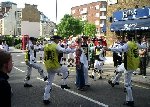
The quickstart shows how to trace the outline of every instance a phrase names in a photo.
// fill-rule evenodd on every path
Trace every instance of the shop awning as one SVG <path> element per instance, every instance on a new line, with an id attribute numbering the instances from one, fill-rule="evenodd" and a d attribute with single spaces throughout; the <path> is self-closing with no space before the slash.
<path id="1" fill-rule="evenodd" d="M 138 19 L 134 20 L 120 21 L 113 22 L 110 27 L 110 30 L 113 31 L 117 31 L 132 30 L 145 30 L 150 29 L 150 18 L 146 18 L 148 19 Z"/>

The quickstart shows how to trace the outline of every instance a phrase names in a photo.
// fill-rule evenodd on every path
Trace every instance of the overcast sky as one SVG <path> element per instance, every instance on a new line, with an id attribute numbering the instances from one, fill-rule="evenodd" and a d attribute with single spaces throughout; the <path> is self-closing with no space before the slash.
<path id="1" fill-rule="evenodd" d="M 33 4 L 38 5 L 38 10 L 42 12 L 52 21 L 56 22 L 56 17 L 55 19 L 56 13 L 56 8 L 55 6 L 56 0 L 0 0 L 0 2 L 8 1 L 16 3 L 18 8 L 24 8 L 24 4 L 26 3 L 29 4 Z M 62 17 L 63 19 L 64 14 L 70 14 L 71 12 L 71 7 L 77 6 L 93 2 L 98 1 L 100 0 L 57 0 L 58 6 L 58 13 L 57 15 L 58 19 L 57 17 L 58 23 Z"/>

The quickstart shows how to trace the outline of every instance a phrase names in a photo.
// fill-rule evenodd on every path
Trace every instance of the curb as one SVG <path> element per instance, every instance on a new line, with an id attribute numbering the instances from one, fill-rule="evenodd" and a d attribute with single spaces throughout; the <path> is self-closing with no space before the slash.
<path id="1" fill-rule="evenodd" d="M 8 51 L 11 53 L 22 53 L 24 52 L 20 52 Z"/>

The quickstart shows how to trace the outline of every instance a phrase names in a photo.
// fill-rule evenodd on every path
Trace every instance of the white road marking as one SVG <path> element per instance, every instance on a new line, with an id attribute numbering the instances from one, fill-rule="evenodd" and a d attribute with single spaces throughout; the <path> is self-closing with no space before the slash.
<path id="1" fill-rule="evenodd" d="M 150 89 L 150 88 L 138 85 L 134 84 L 132 84 L 132 85 L 137 87 L 146 89 Z M 14 66 L 14 68 L 22 72 L 26 72 L 22 70 Z M 122 81 L 120 81 L 120 83 L 125 83 Z M 21 63 L 23 63 L 22 61 Z M 24 63 L 25 63 L 25 62 L 24 61 Z"/>
<path id="2" fill-rule="evenodd" d="M 83 98 L 94 103 L 104 107 L 108 107 L 108 105 L 107 105 L 95 100 L 85 96 L 81 94 L 79 94 L 73 91 L 67 89 L 63 89 L 66 91 L 78 96 Z M 14 66 L 14 68 L 22 72 L 26 72 L 22 70 Z M 62 88 L 58 85 L 53 83 L 52 85 L 57 86 L 55 87 Z M 39 80 L 44 81 L 44 80 L 38 77 L 36 78 Z"/>
<path id="3" fill-rule="evenodd" d="M 83 98 L 94 103 L 104 107 L 108 107 L 109 106 L 105 104 L 95 100 L 91 98 L 87 97 L 83 95 L 70 90 L 66 89 L 63 89 L 66 91 L 73 94 Z M 51 84 L 58 88 L 62 88 L 60 86 L 54 83 Z M 39 80 L 44 81 L 44 80 L 38 77 L 36 78 Z"/>
<path id="4" fill-rule="evenodd" d="M 14 66 L 13 65 L 14 68 L 22 72 L 26 72 L 22 70 Z"/>
<path id="5" fill-rule="evenodd" d="M 150 89 L 150 88 L 138 85 L 134 84 L 131 84 L 134 86 L 146 89 Z M 123 80 L 122 82 L 121 80 L 120 82 L 124 84 Z"/>
<path id="6" fill-rule="evenodd" d="M 16 56 L 20 56 L 22 55 L 18 55 Z"/>
<path id="7" fill-rule="evenodd" d="M 104 107 L 108 107 L 108 105 L 101 103 L 98 101 L 92 99 L 88 97 L 82 95 L 70 90 L 66 89 L 63 89 L 66 91 L 78 96 L 88 100 L 99 105 Z M 150 88 L 148 88 L 146 87 L 133 84 L 133 86 L 134 86 L 146 89 L 150 89 Z M 14 68 L 22 72 L 26 72 L 22 70 L 14 66 Z M 53 83 L 52 85 L 57 86 L 55 87 L 62 88 L 58 85 Z M 44 80 L 38 77 L 36 78 L 39 80 L 44 81 Z M 125 83 L 123 82 L 121 81 L 121 83 Z"/>
<path id="8" fill-rule="evenodd" d="M 26 62 L 22 62 L 20 63 L 24 63 Z"/>

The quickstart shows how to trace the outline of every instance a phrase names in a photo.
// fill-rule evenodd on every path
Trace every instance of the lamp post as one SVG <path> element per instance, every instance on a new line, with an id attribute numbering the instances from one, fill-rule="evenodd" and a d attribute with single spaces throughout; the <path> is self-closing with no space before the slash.
<path id="1" fill-rule="evenodd" d="M 56 1 L 56 24 L 57 22 L 57 0 Z"/>

